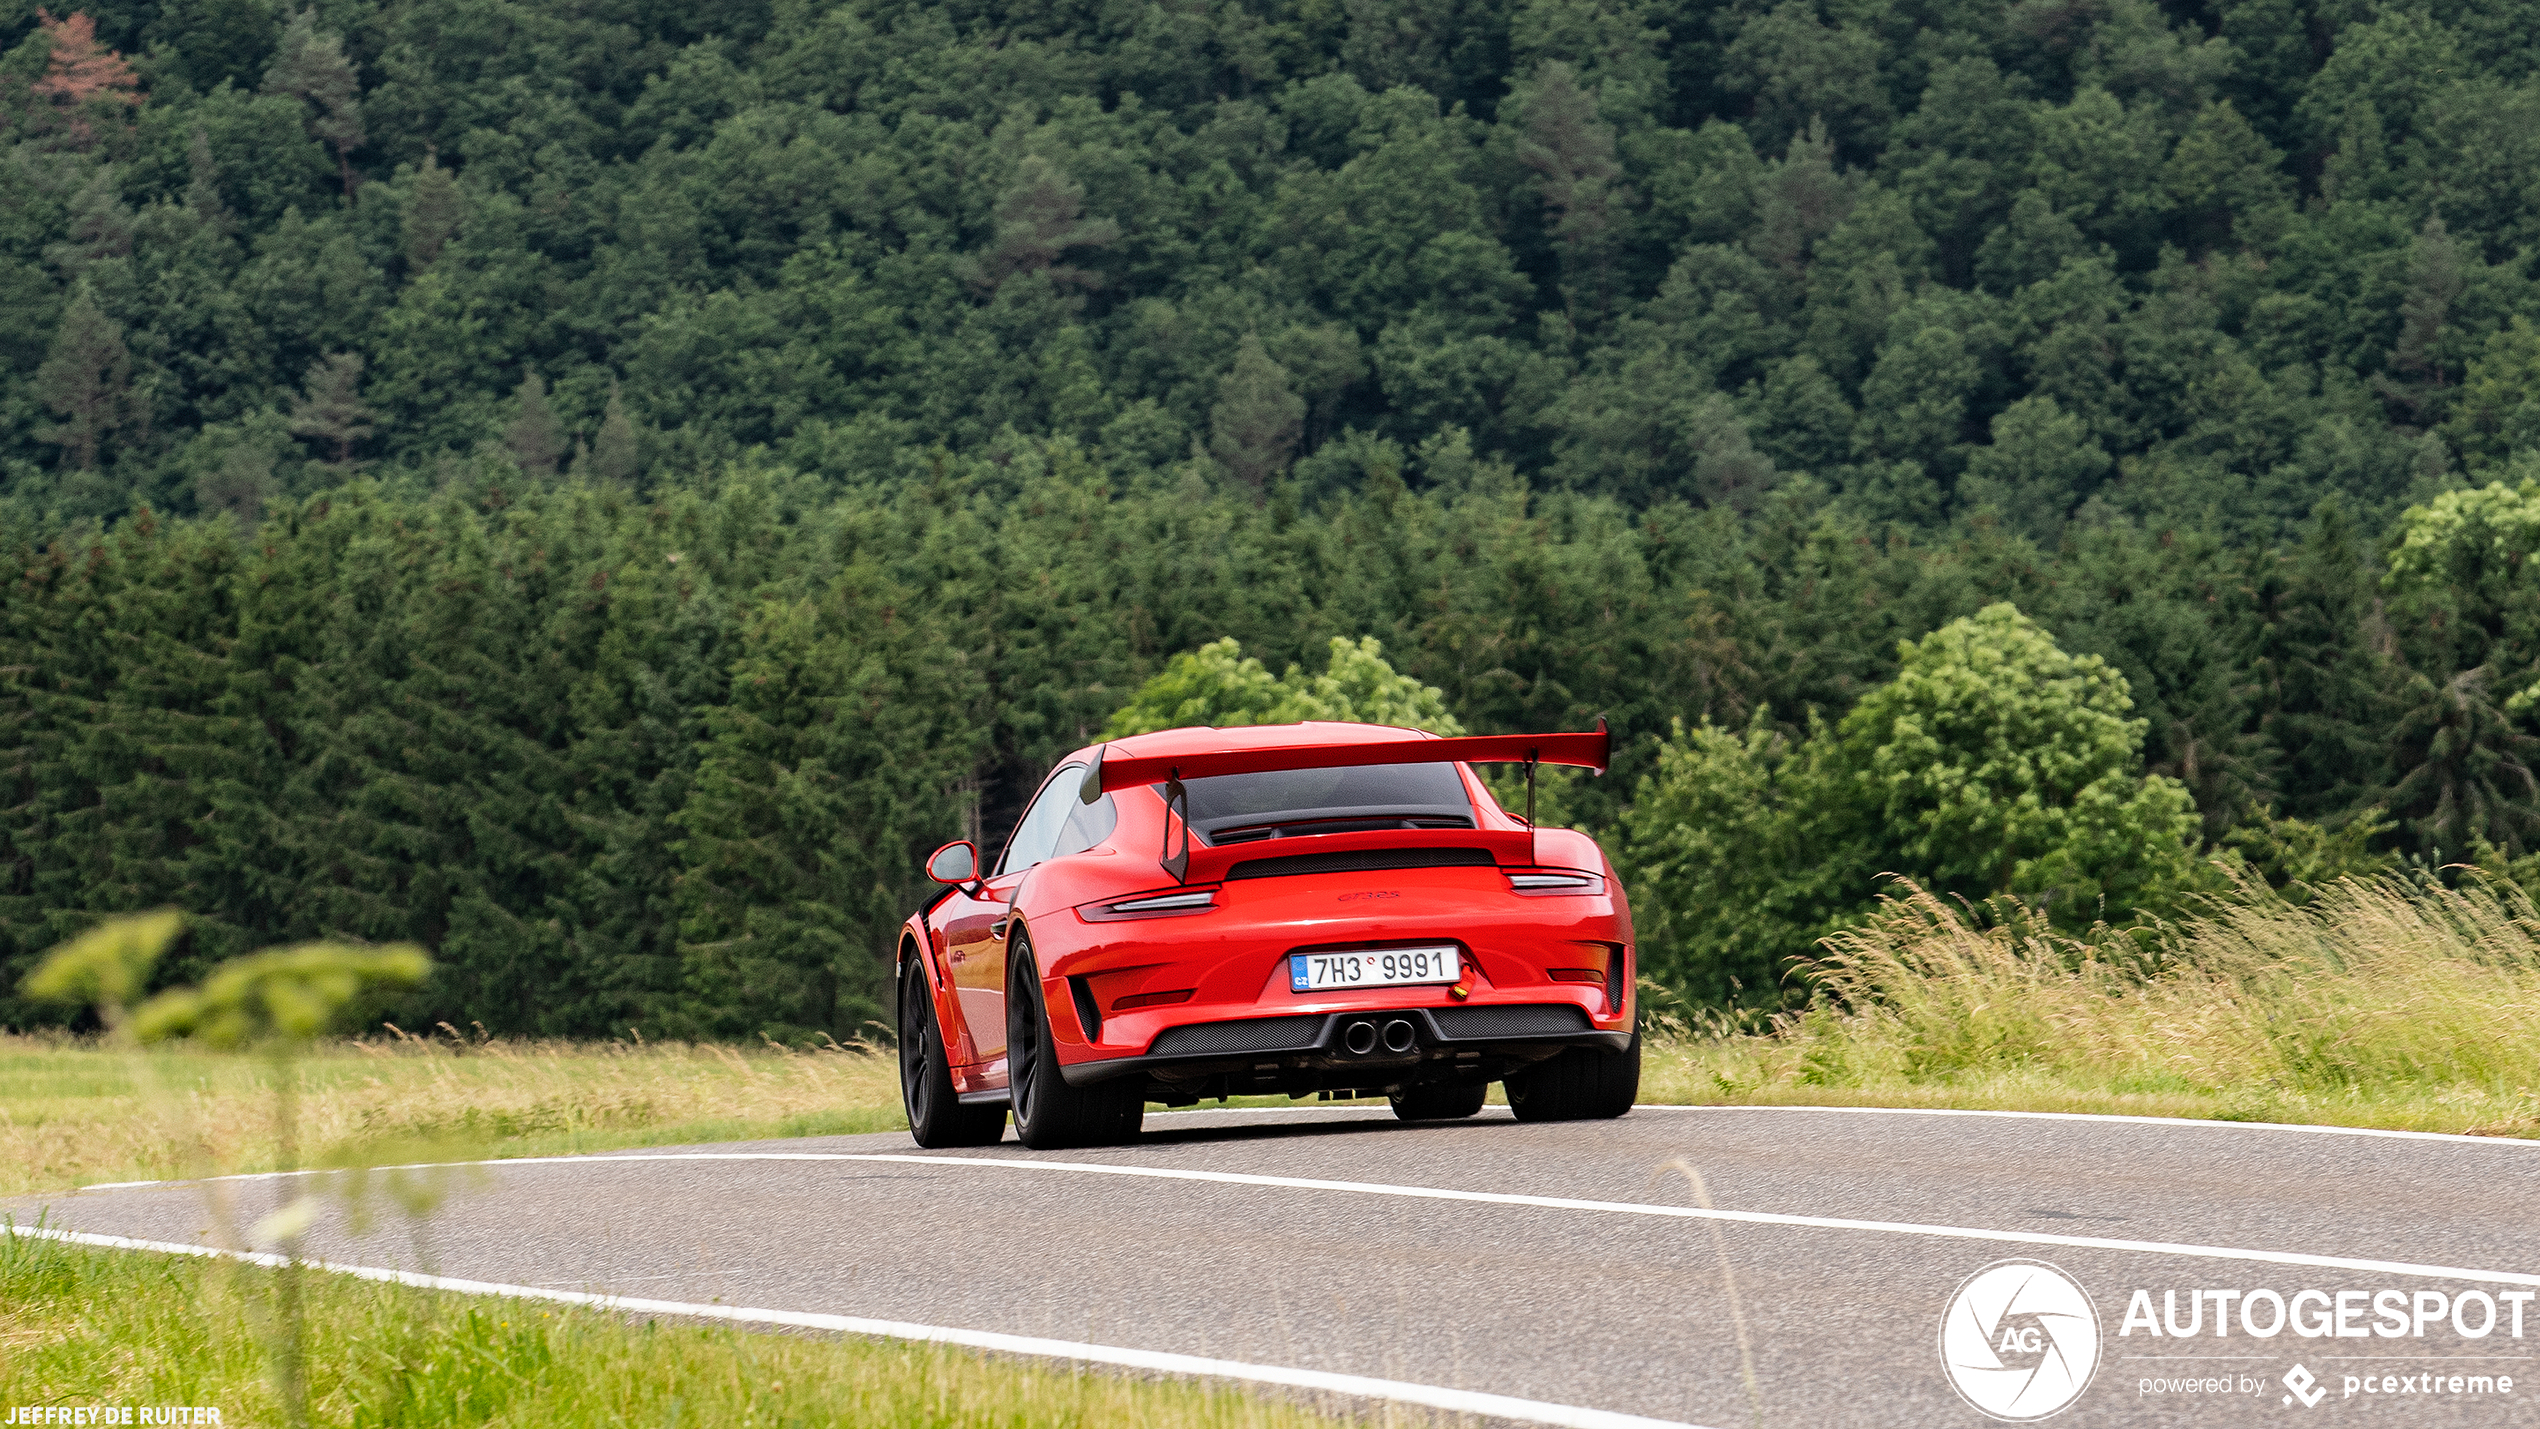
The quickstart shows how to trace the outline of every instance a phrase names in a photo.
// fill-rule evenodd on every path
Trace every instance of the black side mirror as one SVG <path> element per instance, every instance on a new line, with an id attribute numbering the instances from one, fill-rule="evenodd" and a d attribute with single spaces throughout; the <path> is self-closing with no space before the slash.
<path id="1" fill-rule="evenodd" d="M 972 883 L 976 878 L 978 859 L 976 847 L 968 840 L 947 843 L 932 854 L 925 865 L 929 879 L 945 884 L 962 885 Z"/>

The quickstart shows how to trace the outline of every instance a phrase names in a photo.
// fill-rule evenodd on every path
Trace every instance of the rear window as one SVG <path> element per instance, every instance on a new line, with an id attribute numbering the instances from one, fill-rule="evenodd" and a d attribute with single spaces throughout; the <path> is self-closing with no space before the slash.
<path id="1" fill-rule="evenodd" d="M 1240 840 L 1246 833 L 1262 838 L 1304 824 L 1368 827 L 1473 827 L 1473 810 L 1453 762 L 1292 770 L 1185 780 L 1191 824 L 1213 844 Z"/>

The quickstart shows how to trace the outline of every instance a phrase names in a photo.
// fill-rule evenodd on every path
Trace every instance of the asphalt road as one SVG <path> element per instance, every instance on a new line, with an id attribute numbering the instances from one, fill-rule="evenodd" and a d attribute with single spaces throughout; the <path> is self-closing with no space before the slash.
<path id="1" fill-rule="evenodd" d="M 1968 1276 L 2007 1257 L 2050 1261 L 2085 1289 L 2100 1319 L 2096 1376 L 2055 1425 L 2540 1424 L 2540 1300 L 2501 1298 L 2540 1287 L 2540 1143 L 2115 1119 L 1748 1109 L 1642 1109 L 1614 1123 L 1521 1126 L 1496 1108 L 1468 1123 L 1401 1125 L 1381 1110 L 1152 1114 L 1140 1145 L 1104 1151 L 919 1153 L 897 1133 L 490 1164 L 464 1175 L 430 1225 L 428 1268 L 448 1277 L 698 1304 L 860 1316 L 1406 1381 L 1708 1426 L 1985 1425 L 1942 1369 L 1943 1312 Z M 56 1227 L 159 1241 L 202 1242 L 211 1236 L 203 1186 L 153 1183 L 9 1204 L 22 1224 L 40 1207 Z M 2355 1291 L 2346 1335 L 2213 1333 L 2215 1291 Z M 394 1225 L 357 1238 L 331 1213 L 309 1243 L 329 1261 L 414 1269 L 419 1247 Z M 2137 1290 L 2206 1312 L 2192 1339 L 2120 1330 Z M 230 1181 L 242 1225 L 279 1201 L 291 1182 Z M 2405 1334 L 2376 1333 L 2375 1294 L 2397 1292 Z M 2510 1392 L 2451 1393 L 2449 1376 L 2510 1376 Z M 2298 1361 L 2326 1393 L 2304 1405 L 2282 1381 Z M 2474 1337 L 2477 1299 L 2496 1306 L 2493 1330 Z M 1697 1169 L 1716 1217 L 1701 1215 L 1686 1166 Z"/>

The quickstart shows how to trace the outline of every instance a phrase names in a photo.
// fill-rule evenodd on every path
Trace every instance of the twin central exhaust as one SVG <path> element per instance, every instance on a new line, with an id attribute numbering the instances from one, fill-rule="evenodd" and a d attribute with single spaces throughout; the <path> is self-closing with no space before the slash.
<path id="1" fill-rule="evenodd" d="M 1342 1033 L 1342 1044 L 1350 1054 L 1358 1056 L 1372 1055 L 1380 1045 L 1388 1052 L 1398 1054 L 1410 1052 L 1417 1043 L 1417 1031 L 1410 1020 L 1397 1017 L 1379 1024 L 1373 1020 L 1359 1020 L 1347 1024 Z"/>

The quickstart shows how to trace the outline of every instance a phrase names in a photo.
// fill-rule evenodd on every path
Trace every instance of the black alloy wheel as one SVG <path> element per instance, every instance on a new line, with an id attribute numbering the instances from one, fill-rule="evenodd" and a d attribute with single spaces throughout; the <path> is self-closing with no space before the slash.
<path id="1" fill-rule="evenodd" d="M 1476 1082 L 1467 1084 L 1448 1083 L 1417 1085 L 1393 1093 L 1389 1099 L 1397 1118 L 1406 1121 L 1470 1118 L 1485 1105 L 1488 1089 L 1487 1083 Z"/>
<path id="2" fill-rule="evenodd" d="M 1027 937 L 1018 926 L 1010 941 L 1006 1001 L 1008 1020 L 1007 1054 L 1012 1107 L 1018 1139 L 1034 1150 L 1122 1144 L 1136 1139 L 1145 1112 L 1141 1086 L 1132 1078 L 1080 1087 L 1066 1083 L 1051 1044 L 1049 1017 L 1042 998 L 1037 968 Z"/>
<path id="3" fill-rule="evenodd" d="M 1637 1029 L 1626 1049 L 1618 1052 L 1596 1047 L 1575 1047 L 1503 1079 L 1511 1109 L 1519 1121 L 1538 1122 L 1607 1119 L 1622 1116 L 1631 1109 L 1639 1086 L 1642 1052 L 1640 1035 Z"/>
<path id="4" fill-rule="evenodd" d="M 913 1138 L 921 1148 L 932 1149 L 992 1145 L 1002 1139 L 1006 1113 L 1004 1107 L 963 1105 L 951 1081 L 944 1044 L 933 1012 L 931 991 L 923 970 L 913 957 L 908 963 L 900 985 L 899 1056 L 904 1105 Z"/>

